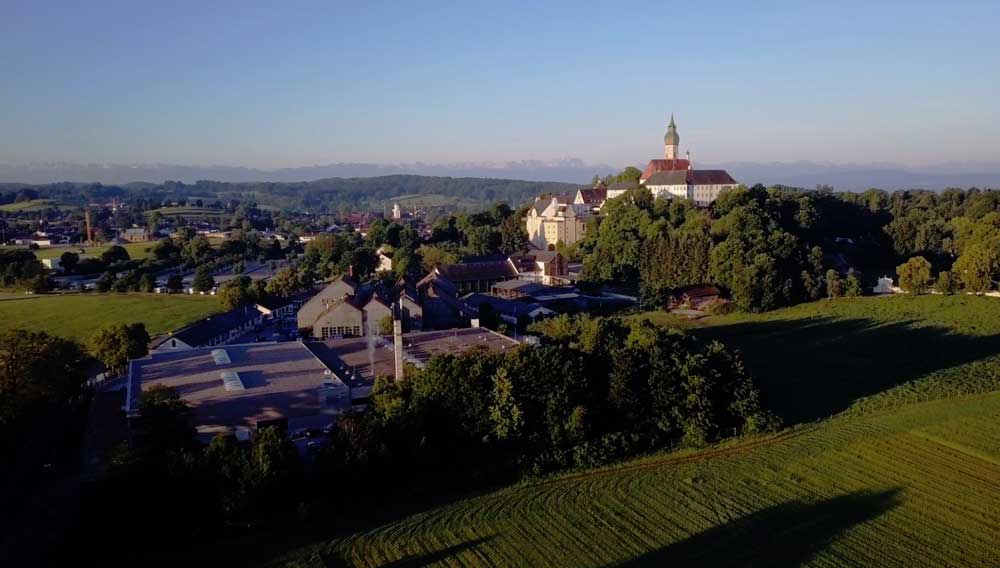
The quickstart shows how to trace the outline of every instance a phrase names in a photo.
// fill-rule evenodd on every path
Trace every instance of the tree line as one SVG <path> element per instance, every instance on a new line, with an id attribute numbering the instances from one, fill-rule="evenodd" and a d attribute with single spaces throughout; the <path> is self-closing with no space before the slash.
<path id="1" fill-rule="evenodd" d="M 647 307 L 662 306 L 672 290 L 696 284 L 717 284 L 730 294 L 736 307 L 748 311 L 762 311 L 827 296 L 858 295 L 884 273 L 890 274 L 912 257 L 923 257 L 932 272 L 944 273 L 945 288 L 980 293 L 992 288 L 1000 275 L 1000 192 L 949 190 L 942 193 L 923 191 L 836 193 L 825 190 L 809 191 L 758 186 L 725 191 L 708 209 L 699 209 L 686 200 L 655 199 L 644 187 L 607 202 L 574 252 L 583 260 L 585 281 L 596 284 L 614 282 L 634 286 Z M 910 279 L 897 271 L 899 279 Z"/>

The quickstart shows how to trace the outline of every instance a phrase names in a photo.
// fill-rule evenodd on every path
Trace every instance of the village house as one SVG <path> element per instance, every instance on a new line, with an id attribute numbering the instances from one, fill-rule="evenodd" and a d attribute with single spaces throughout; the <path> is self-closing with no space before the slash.
<path id="1" fill-rule="evenodd" d="M 210 316 L 177 331 L 160 338 L 150 346 L 150 351 L 155 353 L 186 350 L 205 347 L 224 345 L 232 342 L 253 330 L 263 322 L 263 315 L 256 308 L 245 306 L 220 314 Z"/>
<path id="2" fill-rule="evenodd" d="M 128 242 L 147 242 L 153 239 L 149 229 L 134 227 L 120 231 L 119 238 Z"/>

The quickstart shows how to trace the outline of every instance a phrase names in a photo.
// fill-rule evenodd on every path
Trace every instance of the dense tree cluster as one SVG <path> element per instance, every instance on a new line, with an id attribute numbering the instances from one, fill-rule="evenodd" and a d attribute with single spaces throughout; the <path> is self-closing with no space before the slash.
<path id="1" fill-rule="evenodd" d="M 724 192 L 709 209 L 698 210 L 685 201 L 653 199 L 648 190 L 639 189 L 605 203 L 602 216 L 578 247 L 584 256 L 584 278 L 596 282 L 613 282 L 636 286 L 646 307 L 662 305 L 669 292 L 683 286 L 712 283 L 726 290 L 740 309 L 758 311 L 824 297 L 857 296 L 879 272 L 891 273 L 898 264 L 907 286 L 921 293 L 932 285 L 934 272 L 951 271 L 945 278 L 951 290 L 950 278 L 964 290 L 979 293 L 991 289 L 1000 276 L 1000 193 L 975 190 L 922 191 L 837 193 L 825 190 L 807 191 L 757 186 Z M 914 256 L 924 261 L 917 281 L 911 280 Z"/>
<path id="2" fill-rule="evenodd" d="M 478 352 L 437 357 L 421 370 L 411 370 L 403 382 L 379 379 L 373 392 L 369 413 L 359 419 L 361 445 L 350 436 L 337 445 L 345 460 L 374 459 L 370 454 L 373 442 L 388 449 L 376 459 L 389 460 L 384 467 L 397 467 L 403 463 L 446 463 L 476 455 L 494 468 L 531 472 L 598 464 L 661 446 L 666 440 L 681 439 L 694 446 L 716 439 L 725 429 L 760 431 L 775 426 L 774 418 L 762 408 L 758 395 L 737 354 L 727 351 L 721 344 L 699 345 L 692 337 L 645 323 L 630 324 L 616 318 L 560 317 L 537 325 L 546 340 L 542 347 L 520 347 L 508 352 Z"/>
<path id="3" fill-rule="evenodd" d="M 0 287 L 15 287 L 39 292 L 47 289 L 46 269 L 31 251 L 20 249 L 0 249 Z"/>

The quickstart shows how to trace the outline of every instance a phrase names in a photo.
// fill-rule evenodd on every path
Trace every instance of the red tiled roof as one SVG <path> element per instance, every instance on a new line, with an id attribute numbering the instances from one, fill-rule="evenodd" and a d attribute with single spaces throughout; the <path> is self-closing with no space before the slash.
<path id="1" fill-rule="evenodd" d="M 687 170 L 691 164 L 688 159 L 652 159 L 648 164 L 642 175 L 642 179 L 647 179 L 657 172 L 662 171 Z"/>

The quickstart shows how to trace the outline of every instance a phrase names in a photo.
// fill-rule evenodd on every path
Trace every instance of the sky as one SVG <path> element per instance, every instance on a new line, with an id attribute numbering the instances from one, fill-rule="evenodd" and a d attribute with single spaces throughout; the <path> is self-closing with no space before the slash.
<path id="1" fill-rule="evenodd" d="M 275 168 L 339 162 L 438 163 L 578 158 L 592 163 L 633 164 L 660 155 L 666 122 L 675 114 L 683 150 L 700 162 L 769 161 L 889 162 L 910 165 L 945 162 L 997 162 L 1000 158 L 1000 2 L 559 2 L 199 1 L 81 1 L 2 0 L 0 8 L 0 163 L 46 162 L 223 165 Z"/>

